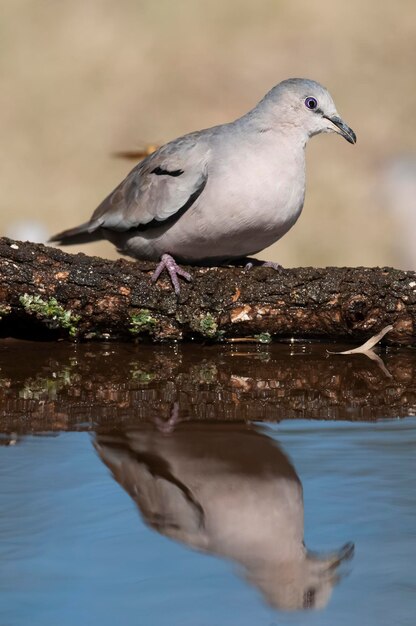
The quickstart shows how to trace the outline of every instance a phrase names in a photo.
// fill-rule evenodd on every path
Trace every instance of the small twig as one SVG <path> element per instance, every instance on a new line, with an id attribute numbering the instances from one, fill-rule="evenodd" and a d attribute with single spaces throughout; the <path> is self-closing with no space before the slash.
<path id="1" fill-rule="evenodd" d="M 336 352 L 326 351 L 330 354 L 350 355 L 351 354 L 365 354 L 374 348 L 375 345 L 389 332 L 393 329 L 393 325 L 389 325 L 384 328 L 377 334 L 371 337 L 370 339 L 360 346 L 356 348 L 340 352 Z"/>
<path id="2" fill-rule="evenodd" d="M 328 354 L 337 355 L 343 355 L 362 354 L 366 356 L 377 363 L 380 368 L 387 377 L 392 378 L 391 373 L 387 369 L 382 359 L 374 352 L 374 348 L 379 341 L 389 332 L 393 329 L 393 325 L 389 325 L 384 328 L 377 334 L 372 337 L 362 345 L 356 348 L 344 351 L 337 352 L 327 351 Z"/>

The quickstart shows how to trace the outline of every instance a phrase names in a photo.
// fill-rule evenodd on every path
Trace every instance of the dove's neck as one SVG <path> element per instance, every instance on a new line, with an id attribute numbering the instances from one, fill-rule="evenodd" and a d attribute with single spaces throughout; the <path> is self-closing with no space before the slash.
<path id="1" fill-rule="evenodd" d="M 246 133 L 255 133 L 263 137 L 277 138 L 284 141 L 290 141 L 294 149 L 299 148 L 304 149 L 310 137 L 309 132 L 302 126 L 293 122 L 293 120 L 287 119 L 283 115 L 276 118 L 261 101 L 256 107 L 240 118 L 236 120 L 233 124 Z"/>

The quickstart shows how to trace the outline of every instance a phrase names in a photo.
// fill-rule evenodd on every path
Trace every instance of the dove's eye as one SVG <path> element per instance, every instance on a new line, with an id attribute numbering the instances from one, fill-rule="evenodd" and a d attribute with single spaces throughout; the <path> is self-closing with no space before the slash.
<path id="1" fill-rule="evenodd" d="M 304 594 L 303 599 L 303 607 L 304 609 L 308 609 L 313 608 L 315 603 L 316 589 L 312 588 L 308 588 Z"/>
<path id="2" fill-rule="evenodd" d="M 316 99 L 312 97 L 307 97 L 305 100 L 305 104 L 307 108 L 312 109 L 310 110 L 316 109 L 317 105 L 318 104 Z"/>

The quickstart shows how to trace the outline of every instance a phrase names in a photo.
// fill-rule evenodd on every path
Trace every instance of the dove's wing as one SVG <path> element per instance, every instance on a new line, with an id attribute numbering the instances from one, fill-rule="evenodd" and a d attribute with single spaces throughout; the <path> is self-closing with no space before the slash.
<path id="1" fill-rule="evenodd" d="M 195 202 L 196 198 L 202 193 L 207 181 L 208 142 L 203 138 L 204 133 L 198 132 L 184 137 L 165 145 L 136 166 L 121 183 L 101 204 L 94 213 L 89 224 L 88 232 L 93 232 L 100 227 L 118 231 L 123 231 L 142 226 L 157 225 L 168 220 L 176 219 Z"/>
<path id="2" fill-rule="evenodd" d="M 154 529 L 167 536 L 198 548 L 204 548 L 207 542 L 204 524 L 204 512 L 200 504 L 186 485 L 174 476 L 166 460 L 153 453 L 139 453 L 131 449 L 127 441 L 122 437 L 107 435 L 97 436 L 96 448 L 103 462 L 109 467 L 115 478 L 137 504 L 146 523 Z"/>

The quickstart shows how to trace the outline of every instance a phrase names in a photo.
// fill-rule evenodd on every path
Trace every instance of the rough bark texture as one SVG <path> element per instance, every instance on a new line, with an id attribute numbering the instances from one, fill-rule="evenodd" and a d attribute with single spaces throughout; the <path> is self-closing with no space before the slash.
<path id="1" fill-rule="evenodd" d="M 115 339 L 151 338 L 156 341 L 189 339 L 222 340 L 268 334 L 274 338 L 347 339 L 359 342 L 389 324 L 394 325 L 394 331 L 387 336 L 388 342 L 404 345 L 414 344 L 416 315 L 416 273 L 388 268 L 299 268 L 283 270 L 279 273 L 269 268 L 255 267 L 249 271 L 234 267 L 188 268 L 195 280 L 189 284 L 183 282 L 180 297 L 176 298 L 166 275 L 155 285 L 149 280 L 155 264 L 123 260 L 113 261 L 78 254 L 74 255 L 37 244 L 16 242 L 3 238 L 0 242 L 0 335 L 7 336 L 38 338 Z"/>

